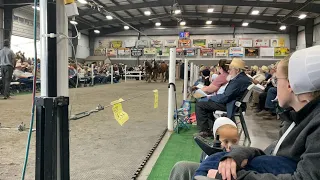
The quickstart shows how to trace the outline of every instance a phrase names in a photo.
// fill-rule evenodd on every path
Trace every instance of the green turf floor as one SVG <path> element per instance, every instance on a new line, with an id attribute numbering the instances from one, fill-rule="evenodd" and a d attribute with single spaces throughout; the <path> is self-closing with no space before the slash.
<path id="1" fill-rule="evenodd" d="M 164 148 L 159 157 L 148 178 L 148 180 L 167 180 L 169 176 L 171 170 L 175 163 L 179 161 L 188 161 L 199 162 L 200 158 L 201 150 L 195 142 L 193 138 L 193 134 L 198 132 L 196 126 L 190 125 L 190 130 L 182 130 L 179 134 L 175 133 L 172 134 Z M 192 104 L 192 113 L 194 110 L 194 104 Z"/>

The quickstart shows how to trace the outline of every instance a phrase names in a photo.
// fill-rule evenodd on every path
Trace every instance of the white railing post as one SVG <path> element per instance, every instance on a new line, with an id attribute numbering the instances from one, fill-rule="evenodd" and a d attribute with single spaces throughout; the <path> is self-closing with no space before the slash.
<path id="1" fill-rule="evenodd" d="M 124 73 L 125 79 L 125 83 L 127 80 L 127 65 L 125 65 Z"/>
<path id="2" fill-rule="evenodd" d="M 184 91 L 183 98 L 185 100 L 187 100 L 187 95 L 188 89 L 187 91 L 188 85 L 188 60 L 186 57 L 184 63 L 184 86 L 183 93 Z"/>
<path id="3" fill-rule="evenodd" d="M 176 100 L 174 99 L 175 97 L 174 87 L 171 85 L 169 86 L 168 95 L 168 129 L 169 131 L 173 131 L 173 127 L 174 111 Z M 170 53 L 169 70 L 169 84 L 171 83 L 175 84 L 175 78 L 176 56 L 176 48 L 170 48 Z"/>
<path id="4" fill-rule="evenodd" d="M 190 64 L 190 87 L 192 87 L 194 83 L 194 65 L 192 61 Z"/>
<path id="5" fill-rule="evenodd" d="M 94 64 L 91 64 L 91 73 L 92 83 L 92 87 L 94 84 Z"/>
<path id="6" fill-rule="evenodd" d="M 113 65 L 111 65 L 111 71 L 110 69 L 111 75 L 111 84 L 113 84 L 113 73 L 114 73 L 113 69 Z"/>
<path id="7" fill-rule="evenodd" d="M 143 72 L 139 71 L 139 80 L 141 81 L 142 78 L 141 77 L 142 73 Z"/>

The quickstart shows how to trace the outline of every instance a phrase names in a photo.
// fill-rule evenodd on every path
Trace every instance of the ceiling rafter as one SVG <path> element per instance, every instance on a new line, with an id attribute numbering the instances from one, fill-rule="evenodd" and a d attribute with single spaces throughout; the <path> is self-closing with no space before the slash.
<path id="1" fill-rule="evenodd" d="M 294 10 L 300 7 L 302 3 L 280 2 L 273 2 L 261 1 L 257 2 L 251 1 L 227 0 L 196 0 L 198 1 L 190 0 L 184 0 L 180 2 L 179 3 L 180 6 L 187 5 L 216 5 L 237 6 L 243 6 L 266 7 L 279 8 L 283 9 Z M 164 6 L 172 6 L 172 0 L 160 0 L 158 1 L 153 1 L 147 2 L 122 5 L 111 7 L 106 8 L 107 11 L 111 12 L 132 9 L 146 8 Z M 312 4 L 312 6 L 307 6 L 300 10 L 304 11 L 316 13 L 320 13 L 320 4 Z M 80 15 L 86 15 L 92 12 L 82 11 L 81 11 Z"/>

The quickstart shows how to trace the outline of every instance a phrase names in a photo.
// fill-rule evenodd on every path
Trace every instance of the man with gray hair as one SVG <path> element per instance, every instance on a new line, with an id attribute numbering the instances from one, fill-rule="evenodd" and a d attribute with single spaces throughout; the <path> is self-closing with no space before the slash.
<path id="1" fill-rule="evenodd" d="M 2 81 L 3 87 L 3 91 L 4 99 L 6 99 L 10 97 L 10 85 L 12 78 L 13 71 L 15 64 L 15 56 L 14 52 L 10 49 L 10 43 L 8 40 L 4 40 L 4 46 L 2 50 L 0 50 L 0 62 Z"/>

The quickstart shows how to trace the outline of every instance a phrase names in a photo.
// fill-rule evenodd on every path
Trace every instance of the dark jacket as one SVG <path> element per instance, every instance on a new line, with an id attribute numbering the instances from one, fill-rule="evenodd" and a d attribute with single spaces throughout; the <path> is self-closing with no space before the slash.
<path id="1" fill-rule="evenodd" d="M 296 113 L 287 113 L 281 116 L 285 119 L 283 126 L 280 130 L 280 138 L 294 120 L 296 125 L 283 141 L 276 155 L 286 157 L 297 162 L 297 168 L 294 174 L 283 174 L 276 176 L 272 174 L 259 174 L 255 172 L 242 170 L 239 169 L 241 162 L 246 159 L 251 159 L 258 156 L 267 154 L 268 156 L 271 151 L 268 152 L 255 148 L 235 146 L 229 154 L 220 160 L 223 160 L 229 157 L 233 158 L 236 162 L 239 171 L 237 173 L 238 179 L 249 180 L 320 180 L 320 145 L 319 141 L 320 137 L 320 98 L 317 98 L 309 103 L 298 112 Z M 273 143 L 266 149 L 274 149 L 276 144 L 277 143 Z"/>
<path id="2" fill-rule="evenodd" d="M 233 114 L 235 107 L 235 102 L 241 99 L 244 94 L 249 86 L 250 84 L 251 86 L 252 82 L 248 76 L 243 72 L 239 73 L 234 79 L 230 80 L 223 94 L 217 94 L 217 95 L 210 98 L 210 100 L 216 102 L 216 103 L 225 104 L 227 108 L 227 115 L 230 119 L 233 115 Z"/>

